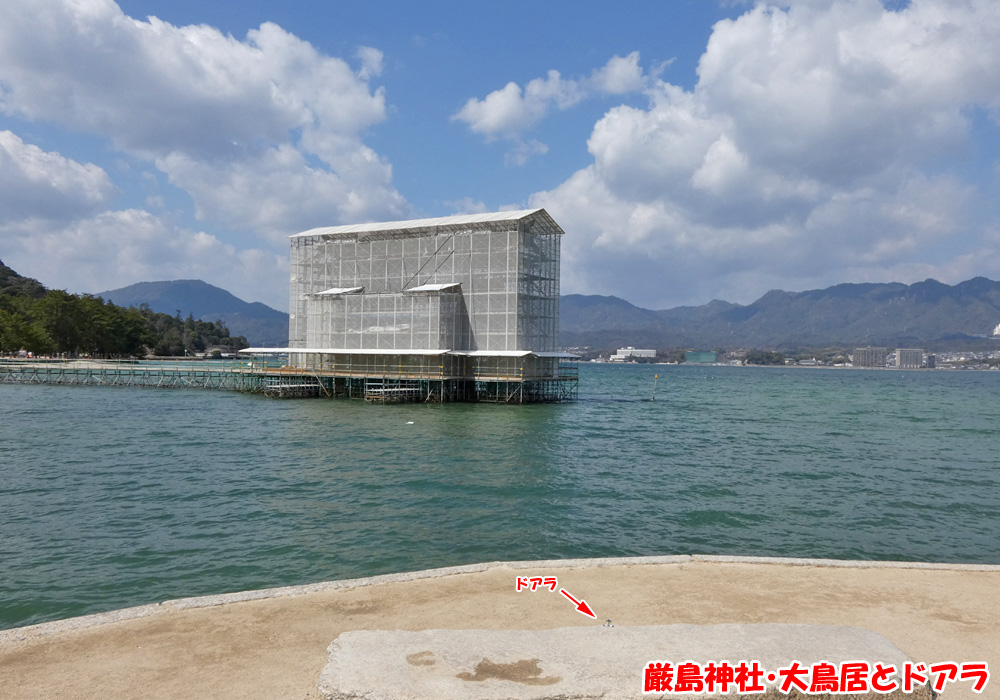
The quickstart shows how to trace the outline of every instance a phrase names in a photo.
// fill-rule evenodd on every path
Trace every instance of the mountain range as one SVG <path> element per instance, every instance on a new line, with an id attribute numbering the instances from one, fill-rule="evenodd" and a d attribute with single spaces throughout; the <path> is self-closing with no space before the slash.
<path id="1" fill-rule="evenodd" d="M 561 298 L 560 346 L 610 349 L 627 345 L 651 348 L 768 348 L 791 350 L 802 347 L 855 346 L 919 347 L 939 349 L 987 344 L 987 337 L 1000 321 L 1000 283 L 979 276 L 952 286 L 930 279 L 915 284 L 889 283 L 842 284 L 823 289 L 800 292 L 771 291 L 747 306 L 718 300 L 699 306 L 685 306 L 662 310 L 643 309 L 615 296 L 566 295 Z M 223 290 L 200 280 L 145 282 L 95 295 L 122 306 L 147 304 L 155 311 L 197 318 L 208 321 L 222 320 L 233 335 L 244 335 L 254 346 L 283 346 L 287 343 L 288 315 L 258 302 L 248 303 Z"/>
<path id="2" fill-rule="evenodd" d="M 624 344 L 652 348 L 682 347 L 693 348 L 770 348 L 792 350 L 805 347 L 852 346 L 923 347 L 940 349 L 982 344 L 1000 321 L 1000 283 L 979 277 L 951 286 L 931 279 L 910 285 L 899 283 L 842 284 L 823 289 L 800 292 L 770 291 L 752 304 L 742 305 L 716 300 L 704 305 L 656 311 L 641 308 L 615 297 L 568 295 L 561 299 L 560 345 L 608 348 Z"/>
<path id="3" fill-rule="evenodd" d="M 288 314 L 274 309 L 259 302 L 246 302 L 225 290 L 200 280 L 177 280 L 173 281 L 141 282 L 126 287 L 94 294 L 119 306 L 139 306 L 145 303 L 155 312 L 181 315 L 185 317 L 190 314 L 197 319 L 212 322 L 220 319 L 234 336 L 245 336 L 253 346 L 286 347 L 288 340 Z"/>

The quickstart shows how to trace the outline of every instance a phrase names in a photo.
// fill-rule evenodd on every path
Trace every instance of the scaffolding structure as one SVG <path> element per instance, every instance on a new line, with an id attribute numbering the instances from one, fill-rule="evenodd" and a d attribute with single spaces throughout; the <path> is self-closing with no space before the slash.
<path id="1" fill-rule="evenodd" d="M 20 360 L 0 359 L 0 381 L 5 383 L 167 388 L 197 388 L 262 393 L 261 376 L 240 363 L 226 362 L 150 362 L 131 360 Z"/>
<path id="2" fill-rule="evenodd" d="M 440 354 L 409 360 L 396 356 L 372 357 L 362 364 L 332 362 L 326 370 L 301 370 L 287 365 L 275 366 L 275 356 L 268 354 L 237 362 L 199 361 L 144 361 L 34 360 L 0 359 L 0 383 L 181 389 L 211 389 L 263 395 L 274 398 L 335 397 L 358 398 L 377 403 L 479 401 L 522 403 L 538 401 L 573 401 L 577 394 L 576 367 L 561 366 L 559 379 L 542 378 L 514 367 L 518 363 L 508 358 L 510 372 L 496 370 L 472 383 L 458 374 L 444 373 L 445 365 L 458 372 L 456 363 L 469 362 L 467 357 Z"/>
<path id="3" fill-rule="evenodd" d="M 249 366 L 264 367 L 266 362 L 273 363 L 265 372 L 272 387 L 299 381 L 318 389 L 309 395 L 335 397 L 360 398 L 377 403 L 471 401 L 508 403 L 563 402 L 576 400 L 578 389 L 577 366 L 560 363 L 575 356 L 561 352 L 537 353 L 526 351 L 499 353 L 407 350 L 402 352 L 382 351 L 346 351 L 306 347 L 297 352 L 279 348 L 251 348 L 240 352 L 251 356 Z M 285 363 L 278 367 L 272 366 L 278 356 Z"/>
<path id="4" fill-rule="evenodd" d="M 421 400 L 564 401 L 576 398 L 576 374 L 561 367 L 561 361 L 576 356 L 558 352 L 560 228 L 544 209 L 312 229 L 291 237 L 290 336 L 289 348 L 252 348 L 241 352 L 259 356 L 288 353 L 287 371 L 333 378 L 333 395 L 360 395 L 369 400 Z"/>
<path id="5" fill-rule="evenodd" d="M 74 359 L 0 359 L 0 383 L 65 385 L 72 386 L 134 387 L 176 389 L 207 389 L 262 394 L 270 396 L 295 396 L 318 395 L 322 384 L 317 378 L 306 375 L 286 377 L 279 374 L 273 376 L 265 365 L 251 366 L 244 362 L 191 361 L 88 360 Z"/>

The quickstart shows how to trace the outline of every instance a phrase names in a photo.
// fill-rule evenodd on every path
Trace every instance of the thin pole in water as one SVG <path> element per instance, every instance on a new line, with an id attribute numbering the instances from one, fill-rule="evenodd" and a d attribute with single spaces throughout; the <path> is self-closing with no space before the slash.
<path id="1" fill-rule="evenodd" d="M 655 401 L 655 398 L 656 386 L 658 378 L 658 374 L 654 374 L 654 381 L 652 395 L 652 401 Z"/>

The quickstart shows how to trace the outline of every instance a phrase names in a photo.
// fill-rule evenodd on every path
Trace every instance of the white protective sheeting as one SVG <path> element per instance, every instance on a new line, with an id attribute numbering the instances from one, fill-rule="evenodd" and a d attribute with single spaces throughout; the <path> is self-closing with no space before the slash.
<path id="1" fill-rule="evenodd" d="M 389 356 L 402 355 L 423 355 L 428 356 L 448 354 L 449 350 L 412 349 L 414 348 L 394 350 L 358 349 L 330 348 L 261 348 L 248 348 L 237 351 L 241 354 L 254 355 L 275 355 L 296 353 L 327 355 L 385 355 Z"/>
<path id="2" fill-rule="evenodd" d="M 450 282 L 452 283 L 427 284 L 416 287 L 405 289 L 403 291 L 408 293 L 429 292 L 456 291 L 461 288 L 461 282 Z"/>
<path id="3" fill-rule="evenodd" d="M 551 233 L 563 234 L 562 230 L 543 209 L 523 210 L 429 218 L 391 222 L 377 222 L 327 227 L 319 227 L 291 236 L 291 239 L 316 236 L 335 236 L 349 234 L 361 234 L 383 232 L 396 232 L 471 226 L 501 222 L 517 221 L 530 216 L 544 217 L 546 224 L 552 229 Z"/>
<path id="4" fill-rule="evenodd" d="M 361 294 L 364 290 L 364 286 L 355 286 L 353 287 L 336 287 L 313 293 L 313 296 L 335 296 L 347 294 Z"/>
<path id="5" fill-rule="evenodd" d="M 560 228 L 543 209 L 313 229 L 291 237 L 291 299 L 290 346 L 302 348 L 336 348 L 352 350 L 389 350 L 412 349 L 499 352 L 556 352 L 558 335 Z M 362 293 L 344 293 L 362 286 Z"/>

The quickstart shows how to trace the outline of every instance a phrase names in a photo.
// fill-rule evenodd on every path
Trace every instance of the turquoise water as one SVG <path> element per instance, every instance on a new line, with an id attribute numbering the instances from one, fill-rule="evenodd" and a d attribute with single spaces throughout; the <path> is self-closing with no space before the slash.
<path id="1" fill-rule="evenodd" d="M 1000 563 L 1000 372 L 910 372 L 760 368 L 583 365 L 578 404 L 525 406 L 459 405 L 372 406 L 358 401 L 278 400 L 214 391 L 0 385 L 0 627 L 9 627 L 172 598 L 494 560 L 647 555 L 689 553 Z M 659 373 L 656 402 L 649 401 L 654 373 Z"/>

